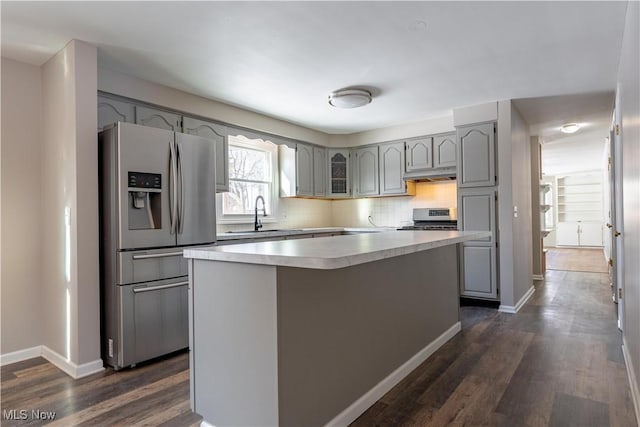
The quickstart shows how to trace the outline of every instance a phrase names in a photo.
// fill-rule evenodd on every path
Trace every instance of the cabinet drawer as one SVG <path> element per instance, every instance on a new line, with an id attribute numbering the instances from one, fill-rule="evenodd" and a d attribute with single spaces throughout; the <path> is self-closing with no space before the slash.
<path id="1" fill-rule="evenodd" d="M 159 280 L 188 275 L 188 265 L 187 261 L 183 256 L 183 248 L 170 248 L 172 249 L 124 252 L 118 253 L 118 284 L 125 284 L 145 282 L 155 280 Z"/>

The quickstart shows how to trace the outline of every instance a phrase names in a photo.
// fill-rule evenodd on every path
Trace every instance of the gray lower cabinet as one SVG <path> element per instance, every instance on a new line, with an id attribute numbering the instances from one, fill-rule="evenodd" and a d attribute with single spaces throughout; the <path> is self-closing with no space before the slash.
<path id="1" fill-rule="evenodd" d="M 378 146 L 372 146 L 355 150 L 355 167 L 354 190 L 354 196 L 374 196 L 379 195 L 379 157 Z"/>
<path id="2" fill-rule="evenodd" d="M 330 197 L 351 197 L 351 189 L 350 174 L 351 170 L 350 159 L 350 149 L 328 149 L 328 182 L 327 195 Z"/>
<path id="3" fill-rule="evenodd" d="M 313 196 L 326 196 L 327 191 L 326 189 L 327 183 L 326 172 L 327 153 L 327 149 L 318 147 L 313 147 L 313 160 L 314 164 L 313 169 Z"/>
<path id="4" fill-rule="evenodd" d="M 433 164 L 434 168 L 456 167 L 456 161 L 457 163 L 456 136 L 455 132 L 450 134 L 434 136 L 433 141 Z"/>
<path id="5" fill-rule="evenodd" d="M 421 138 L 406 140 L 406 172 L 413 172 L 426 170 L 434 167 L 433 156 L 433 138 L 429 137 L 425 137 Z"/>
<path id="6" fill-rule="evenodd" d="M 216 192 L 222 192 L 229 191 L 228 147 L 228 130 L 222 125 L 188 117 L 184 117 L 183 125 L 184 133 L 196 135 L 215 141 L 216 147 Z"/>
<path id="7" fill-rule="evenodd" d="M 487 238 L 463 243 L 460 248 L 460 290 L 461 296 L 490 299 L 496 299 L 498 295 L 496 228 L 496 190 L 492 188 L 484 188 L 480 189 L 459 189 L 458 194 L 458 222 L 460 230 L 491 231 L 492 235 Z"/>
<path id="8" fill-rule="evenodd" d="M 117 100 L 102 96 L 98 96 L 98 104 L 97 108 L 98 118 L 98 131 L 102 131 L 104 127 L 116 122 L 120 122 L 135 123 L 135 114 L 134 105 L 123 101 Z"/>
<path id="9" fill-rule="evenodd" d="M 379 145 L 379 153 L 380 195 L 406 194 L 406 183 L 403 178 L 403 169 L 405 162 L 405 146 L 404 142 L 387 143 Z"/>
<path id="10" fill-rule="evenodd" d="M 182 132 L 182 116 L 174 113 L 164 111 L 143 106 L 135 106 L 136 114 L 136 124 L 168 130 L 176 132 Z"/>
<path id="11" fill-rule="evenodd" d="M 495 185 L 495 125 L 492 123 L 477 124 L 459 127 L 457 129 L 458 152 L 457 153 L 457 172 L 458 188 L 473 187 L 490 187 Z"/>

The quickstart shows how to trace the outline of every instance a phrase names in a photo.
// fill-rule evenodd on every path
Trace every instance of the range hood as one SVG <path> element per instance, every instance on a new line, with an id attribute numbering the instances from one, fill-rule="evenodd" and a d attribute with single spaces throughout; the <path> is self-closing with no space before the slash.
<path id="1" fill-rule="evenodd" d="M 451 181 L 456 179 L 456 167 L 451 167 L 447 168 L 442 168 L 427 170 L 425 171 L 407 172 L 403 173 L 403 178 L 405 181 L 428 182 Z"/>

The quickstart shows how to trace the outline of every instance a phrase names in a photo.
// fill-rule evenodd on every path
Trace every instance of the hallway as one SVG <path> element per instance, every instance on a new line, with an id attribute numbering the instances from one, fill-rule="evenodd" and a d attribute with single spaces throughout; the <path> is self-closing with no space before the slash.
<path id="1" fill-rule="evenodd" d="M 550 247 L 546 249 L 546 268 L 549 270 L 558 270 L 603 273 L 607 273 L 608 269 L 605 258 L 604 253 L 602 248 L 562 248 Z"/>
<path id="2" fill-rule="evenodd" d="M 478 307 L 462 307 L 463 330 L 359 418 L 351 426 L 444 426 L 448 425 L 533 426 L 625 426 L 637 426 L 621 346 L 621 334 L 616 327 L 616 306 L 611 303 L 607 274 L 561 271 L 548 271 L 544 282 L 536 282 L 536 292 L 517 315 L 499 313 L 494 309 Z"/>

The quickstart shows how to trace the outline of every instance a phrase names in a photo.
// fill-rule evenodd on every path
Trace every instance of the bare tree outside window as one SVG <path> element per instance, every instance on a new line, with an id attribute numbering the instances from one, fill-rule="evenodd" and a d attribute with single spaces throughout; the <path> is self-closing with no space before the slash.
<path id="1" fill-rule="evenodd" d="M 263 142 L 252 144 L 252 140 L 236 137 L 231 137 L 229 143 L 229 192 L 223 194 L 223 215 L 247 215 L 253 213 L 255 200 L 258 195 L 264 196 L 267 212 L 271 212 L 272 176 L 272 152 L 263 146 L 270 143 Z"/>

